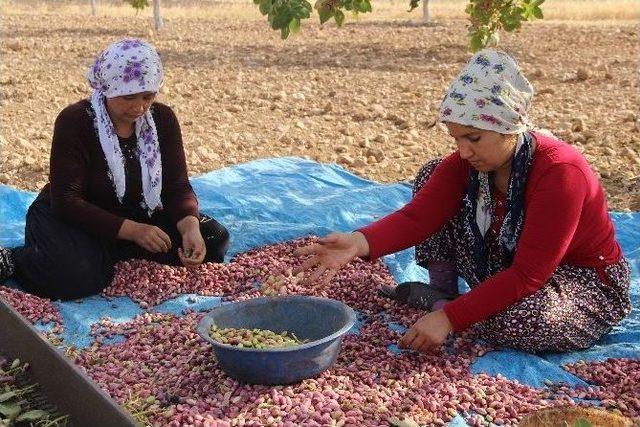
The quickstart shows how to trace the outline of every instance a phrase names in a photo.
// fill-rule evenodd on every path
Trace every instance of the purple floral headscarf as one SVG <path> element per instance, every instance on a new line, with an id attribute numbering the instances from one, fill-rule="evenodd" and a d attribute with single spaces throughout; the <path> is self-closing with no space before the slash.
<path id="1" fill-rule="evenodd" d="M 136 39 L 127 39 L 112 44 L 96 58 L 94 65 L 88 71 L 87 78 L 94 91 L 91 98 L 91 104 L 95 114 L 95 122 L 101 146 L 108 164 L 110 174 L 118 200 L 122 203 L 126 188 L 124 158 L 115 129 L 107 110 L 105 99 L 145 92 L 157 92 L 163 83 L 163 73 L 161 61 L 155 49 L 145 41 Z M 155 209 L 161 208 L 162 169 L 158 138 L 155 124 L 151 112 L 147 111 L 144 115 L 136 120 L 135 125 L 141 167 L 144 209 L 151 215 Z"/>

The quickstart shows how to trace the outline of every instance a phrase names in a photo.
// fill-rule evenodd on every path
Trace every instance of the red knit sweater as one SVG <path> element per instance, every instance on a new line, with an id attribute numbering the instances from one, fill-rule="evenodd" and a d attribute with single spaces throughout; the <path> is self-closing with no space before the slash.
<path id="1" fill-rule="evenodd" d="M 516 302 L 534 293 L 546 283 L 560 264 L 595 267 L 601 271 L 607 265 L 619 261 L 622 252 L 615 238 L 613 224 L 608 214 L 605 195 L 601 184 L 583 156 L 573 147 L 563 142 L 535 133 L 537 143 L 525 191 L 525 224 L 516 248 L 514 260 L 510 267 L 480 283 L 469 292 L 446 305 L 444 309 L 456 332 L 501 312 Z M 456 151 L 444 159 L 424 186 L 409 203 L 399 210 L 361 229 L 369 244 L 372 259 L 416 245 L 439 230 L 460 211 L 471 167 Z"/>

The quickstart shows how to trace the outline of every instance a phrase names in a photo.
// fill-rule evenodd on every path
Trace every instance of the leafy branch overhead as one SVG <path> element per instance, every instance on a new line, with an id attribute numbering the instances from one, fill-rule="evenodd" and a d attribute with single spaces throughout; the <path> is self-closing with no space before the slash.
<path id="1" fill-rule="evenodd" d="M 123 0 L 127 3 L 128 3 L 138 12 L 144 9 L 150 5 L 148 1 L 149 0 Z"/>
<path id="2" fill-rule="evenodd" d="M 523 22 L 530 21 L 543 18 L 543 13 L 540 7 L 545 0 L 471 0 L 464 11 L 469 15 L 470 25 L 469 31 L 470 41 L 470 48 L 475 51 L 487 46 L 497 45 L 499 30 L 504 30 L 510 32 L 520 29 Z"/>
<path id="3" fill-rule="evenodd" d="M 545 0 L 470 0 L 465 10 L 469 17 L 470 24 L 469 29 L 470 47 L 474 52 L 484 47 L 497 44 L 499 31 L 504 30 L 508 32 L 519 30 L 523 22 L 544 18 L 541 6 Z M 307 0 L 254 0 L 261 13 L 267 16 L 272 29 L 280 30 L 282 39 L 286 39 L 292 33 L 298 32 L 302 20 L 310 18 L 313 9 L 316 9 L 321 25 L 333 18 L 338 26 L 342 26 L 345 19 L 345 11 L 351 12 L 355 15 L 372 11 L 372 6 L 370 0 L 317 0 L 314 6 Z M 410 0 L 409 11 L 418 7 L 420 0 Z"/>

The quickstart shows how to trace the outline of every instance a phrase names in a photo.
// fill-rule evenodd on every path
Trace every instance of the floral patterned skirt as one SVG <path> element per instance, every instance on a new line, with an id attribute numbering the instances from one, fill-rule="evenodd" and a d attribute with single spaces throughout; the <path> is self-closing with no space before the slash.
<path id="1" fill-rule="evenodd" d="M 506 310 L 475 325 L 480 337 L 493 344 L 533 353 L 547 351 L 569 351 L 589 348 L 632 310 L 629 294 L 630 282 L 630 265 L 623 257 L 619 262 L 609 265 L 602 270 L 565 264 L 559 266 L 545 285 L 535 293 L 515 303 Z M 462 236 L 463 229 L 459 215 L 444 226 L 440 231 L 416 246 L 416 262 L 426 268 L 429 262 L 449 262 L 471 288 L 475 287 L 473 269 L 474 255 L 470 246 L 464 243 Z M 421 188 L 434 171 L 440 160 L 433 160 L 422 167 L 414 183 L 414 194 Z M 507 267 L 497 255 L 489 259 L 490 268 L 494 273 Z"/>

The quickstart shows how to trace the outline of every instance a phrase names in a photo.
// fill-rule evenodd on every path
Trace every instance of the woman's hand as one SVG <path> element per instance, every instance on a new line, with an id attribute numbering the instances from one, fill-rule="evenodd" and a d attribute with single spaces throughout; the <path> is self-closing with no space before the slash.
<path id="1" fill-rule="evenodd" d="M 149 224 L 139 223 L 128 219 L 123 222 L 118 234 L 118 238 L 135 242 L 138 245 L 148 251 L 153 253 L 164 252 L 164 253 L 168 252 L 172 244 L 169 236 L 160 228 Z"/>
<path id="2" fill-rule="evenodd" d="M 182 237 L 182 247 L 178 249 L 178 255 L 183 265 L 187 267 L 194 267 L 202 263 L 206 254 L 206 246 L 200 231 L 199 219 L 190 215 L 177 222 L 177 228 Z"/>
<path id="3" fill-rule="evenodd" d="M 327 284 L 335 275 L 341 267 L 347 264 L 356 257 L 361 257 L 368 256 L 369 252 L 369 245 L 364 235 L 358 231 L 353 233 L 332 233 L 325 237 L 318 239 L 318 243 L 312 244 L 305 247 L 299 248 L 293 254 L 297 256 L 312 255 L 302 265 L 294 270 L 294 274 L 311 269 L 316 266 L 314 273 L 304 282 L 308 283 L 315 282 L 325 273 L 324 279 L 319 282 Z"/>
<path id="4" fill-rule="evenodd" d="M 411 349 L 422 352 L 427 352 L 436 348 L 442 345 L 453 328 L 447 316 L 443 310 L 437 310 L 422 317 L 406 332 L 399 342 L 399 348 Z"/>

